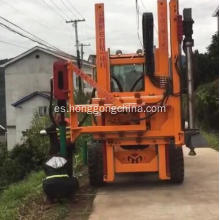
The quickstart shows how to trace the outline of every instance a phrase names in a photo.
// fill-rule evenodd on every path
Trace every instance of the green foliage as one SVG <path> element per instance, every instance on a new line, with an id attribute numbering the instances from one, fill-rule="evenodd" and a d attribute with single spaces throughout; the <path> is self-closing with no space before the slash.
<path id="1" fill-rule="evenodd" d="M 219 78 L 219 41 L 218 34 L 214 34 L 212 38 L 212 41 L 210 45 L 207 49 L 207 52 L 203 54 L 201 53 L 197 50 L 194 52 L 194 80 L 195 90 L 199 86 L 213 81 Z"/>
<path id="2" fill-rule="evenodd" d="M 213 73 L 218 75 L 219 71 L 219 34 L 215 34 L 214 36 L 213 34 L 212 41 L 211 45 L 208 48 L 208 55 L 210 63 L 211 68 L 211 72 L 213 72 Z"/>
<path id="3" fill-rule="evenodd" d="M 33 170 L 39 170 L 42 166 L 46 159 L 49 147 L 49 141 L 47 137 L 42 137 L 40 134 L 40 130 L 45 128 L 49 123 L 49 119 L 46 117 L 39 117 L 36 113 L 33 118 L 31 127 L 24 135 L 24 143 L 20 145 L 16 145 L 9 153 L 4 146 L 0 146 L 0 187 L 2 187 L 18 181 L 22 179 L 29 173 Z"/>
<path id="4" fill-rule="evenodd" d="M 85 146 L 92 138 L 92 136 L 90 135 L 81 135 L 76 141 L 76 147 L 75 164 L 75 170 L 77 170 L 83 163 L 83 146 Z M 91 94 L 87 94 L 81 93 L 77 91 L 75 94 L 75 100 L 76 104 L 85 104 L 89 103 L 91 96 Z M 83 126 L 88 126 L 92 124 L 92 119 L 91 115 L 87 115 L 86 119 L 83 124 Z M 84 114 L 80 113 L 78 116 L 80 122 L 85 116 L 85 112 Z"/>
<path id="5" fill-rule="evenodd" d="M 209 83 L 206 84 L 199 87 L 198 88 L 196 92 L 196 110 L 195 108 L 196 113 L 197 123 L 202 127 L 209 130 L 218 130 L 219 122 L 218 120 L 219 116 L 219 82 L 217 79 L 216 81 Z"/>
<path id="6" fill-rule="evenodd" d="M 202 131 L 202 133 L 208 142 L 209 146 L 213 148 L 218 151 L 219 151 L 219 138 L 218 133 L 214 133 L 212 131 L 212 133 L 210 132 Z"/>
<path id="7" fill-rule="evenodd" d="M 213 131 L 217 131 L 219 127 L 218 119 L 219 117 L 219 103 L 218 99 L 219 95 L 219 79 L 218 81 L 219 75 L 219 34 L 213 35 L 211 44 L 208 47 L 206 53 L 202 54 L 195 50 L 194 57 L 194 84 L 196 91 L 196 101 L 195 112 L 197 124 L 204 129 Z"/>
<path id="8" fill-rule="evenodd" d="M 50 122 L 49 117 L 46 116 L 42 117 L 41 117 L 37 114 L 35 114 L 32 121 L 30 129 L 27 130 L 24 135 L 25 145 L 33 150 L 33 155 L 32 160 L 37 166 L 41 166 L 42 164 L 46 159 L 48 153 L 49 147 L 49 138 L 46 136 L 44 136 L 40 135 L 40 130 L 44 129 L 49 126 Z"/>
<path id="9" fill-rule="evenodd" d="M 20 219 L 27 220 L 34 219 L 57 220 L 65 218 L 69 210 L 65 203 L 60 204 L 56 204 L 49 209 L 44 208 L 44 198 L 42 188 L 42 180 L 45 176 L 44 172 L 40 171 L 36 172 L 30 174 L 27 178 L 20 182 L 15 184 L 10 185 L 7 189 L 4 190 L 0 196 L 0 220 L 13 220 Z"/>
<path id="10" fill-rule="evenodd" d="M 83 93 L 77 90 L 76 92 L 75 90 L 74 97 L 75 104 L 84 104 L 88 103 L 89 100 L 91 95 Z"/>
<path id="11" fill-rule="evenodd" d="M 42 179 L 44 176 L 43 172 L 38 172 L 40 173 L 35 173 L 31 175 L 26 179 L 18 184 L 14 184 L 8 187 L 8 189 L 4 190 L 0 197 L 0 219 L 8 220 L 12 220 L 19 219 L 18 214 L 19 210 L 18 207 L 22 205 L 27 198 L 32 196 L 34 194 L 39 194 L 41 190 L 41 185 Z"/>
<path id="12" fill-rule="evenodd" d="M 0 143 L 0 167 L 1 167 L 4 161 L 7 157 L 8 155 L 7 148 L 6 144 Z"/>
<path id="13" fill-rule="evenodd" d="M 76 172 L 78 168 L 79 169 L 82 164 L 83 166 L 83 156 L 84 152 L 83 151 L 83 147 L 89 142 L 92 140 L 92 135 L 88 135 L 84 134 L 77 138 L 76 143 L 76 148 L 75 163 L 74 167 L 76 170 Z"/>
<path id="14" fill-rule="evenodd" d="M 9 157 L 4 160 L 3 164 L 0 169 L 0 186 L 4 186 L 22 179 L 25 175 L 29 169 L 29 168 L 26 167 L 21 165 L 17 160 L 14 160 Z"/>

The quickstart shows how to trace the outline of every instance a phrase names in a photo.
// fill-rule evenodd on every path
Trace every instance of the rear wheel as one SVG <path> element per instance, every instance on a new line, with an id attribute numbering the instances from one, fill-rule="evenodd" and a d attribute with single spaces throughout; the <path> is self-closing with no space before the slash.
<path id="1" fill-rule="evenodd" d="M 180 184 L 183 183 L 184 179 L 184 161 L 182 147 L 177 147 L 173 144 L 171 144 L 170 147 L 170 166 L 171 182 L 176 184 Z"/>
<path id="2" fill-rule="evenodd" d="M 103 148 L 102 143 L 94 142 L 88 145 L 88 168 L 90 185 L 97 187 L 103 185 Z"/>

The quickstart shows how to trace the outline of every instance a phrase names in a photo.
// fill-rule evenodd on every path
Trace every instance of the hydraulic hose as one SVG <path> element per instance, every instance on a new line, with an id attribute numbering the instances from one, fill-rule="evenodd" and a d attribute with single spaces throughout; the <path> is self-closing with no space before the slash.
<path id="1" fill-rule="evenodd" d="M 114 76 L 111 76 L 111 77 L 116 83 L 120 92 L 123 92 L 123 88 L 120 83 L 118 79 Z"/>
<path id="2" fill-rule="evenodd" d="M 142 76 L 138 78 L 133 85 L 130 90 L 130 92 L 133 92 L 135 88 L 140 81 L 140 80 L 144 78 L 144 76 Z"/>

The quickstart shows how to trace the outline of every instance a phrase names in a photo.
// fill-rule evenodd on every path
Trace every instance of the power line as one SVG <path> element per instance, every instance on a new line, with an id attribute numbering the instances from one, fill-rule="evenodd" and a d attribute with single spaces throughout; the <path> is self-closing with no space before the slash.
<path id="1" fill-rule="evenodd" d="M 147 9 L 144 4 L 142 0 L 140 0 L 143 8 L 146 10 L 147 10 Z"/>
<path id="2" fill-rule="evenodd" d="M 26 33 L 32 36 L 33 37 L 38 39 L 38 41 L 42 41 L 42 42 L 47 44 L 52 48 L 58 50 L 60 50 L 51 44 L 42 39 L 26 30 L 18 25 L 1 16 L 0 17 L 1 19 L 12 25 Z"/>
<path id="3" fill-rule="evenodd" d="M 138 0 L 135 0 L 136 12 L 137 27 L 137 34 L 138 40 L 139 42 L 141 47 L 143 48 L 143 44 L 140 38 L 139 29 L 139 19 L 140 11 L 138 3 Z"/>
<path id="4" fill-rule="evenodd" d="M 55 12 L 56 8 L 55 9 L 54 11 L 54 7 L 48 3 L 47 2 L 46 0 L 42 0 L 47 7 L 49 7 L 50 10 L 57 15 L 63 20 L 65 21 L 67 19 L 62 15 L 63 14 L 58 11 L 58 13 Z"/>
<path id="5" fill-rule="evenodd" d="M 1 22 L 0 21 L 0 26 L 3 27 L 3 28 L 8 30 L 21 36 L 34 42 L 39 44 L 40 45 L 41 45 L 51 50 L 61 53 L 61 55 L 65 55 L 69 56 L 71 55 L 55 47 L 53 47 L 49 46 L 47 42 L 45 41 L 47 43 L 44 43 L 33 38 L 18 31 L 11 27 L 10 27 L 7 25 Z"/>
<path id="6" fill-rule="evenodd" d="M 70 4 L 72 9 L 80 16 L 84 19 L 86 18 L 74 7 L 74 6 L 71 1 L 71 0 L 69 2 Z"/>
<path id="7" fill-rule="evenodd" d="M 54 2 L 56 1 L 51 0 L 50 1 L 54 6 L 57 10 L 57 12 L 58 10 L 61 14 L 62 10 L 57 3 Z M 71 19 L 68 17 L 70 16 L 68 16 L 64 13 L 63 13 L 66 21 L 67 20 Z M 45 1 L 46 1 L 47 0 L 45 0 Z M 66 18 L 67 18 L 68 19 L 66 19 Z"/>
<path id="8" fill-rule="evenodd" d="M 9 2 L 2 0 L 4 3 L 5 4 L 9 6 L 9 7 L 14 9 L 14 11 L 18 12 L 20 14 L 24 15 L 24 13 L 20 10 L 19 10 L 11 4 Z M 48 28 L 48 26 L 40 22 L 36 19 L 33 17 L 30 18 L 41 26 L 45 28 Z"/>
<path id="9" fill-rule="evenodd" d="M 64 0 L 61 0 L 62 3 L 67 10 L 67 11 L 71 12 L 69 13 L 73 15 L 73 17 L 75 17 L 75 15 L 70 9 L 68 6 L 68 4 L 67 6 Z"/>
<path id="10" fill-rule="evenodd" d="M 142 5 L 143 9 L 147 11 L 147 9 L 143 2 L 143 0 L 140 0 Z M 154 28 L 157 34 L 158 34 L 158 29 L 156 25 L 155 24 L 154 22 L 153 26 L 154 24 Z M 139 14 L 141 15 L 144 13 L 140 11 L 140 7 L 139 10 Z"/>
<path id="11" fill-rule="evenodd" d="M 0 40 L 0 44 L 1 43 L 13 46 L 25 49 L 28 49 L 28 47 L 24 47 L 18 44 L 13 43 L 5 41 Z"/>

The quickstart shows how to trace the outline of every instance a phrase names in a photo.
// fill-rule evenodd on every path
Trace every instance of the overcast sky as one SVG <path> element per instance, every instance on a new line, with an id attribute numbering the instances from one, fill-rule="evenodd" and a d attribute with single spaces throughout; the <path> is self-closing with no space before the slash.
<path id="1" fill-rule="evenodd" d="M 140 46 L 137 35 L 137 24 L 135 4 L 135 0 L 104 0 L 100 1 L 90 0 L 0 0 L 1 4 L 0 11 L 1 16 L 8 19 L 48 42 L 69 53 L 75 54 L 75 39 L 74 30 L 71 24 L 66 24 L 64 19 L 81 19 L 85 16 L 86 22 L 80 22 L 78 26 L 79 32 L 79 40 L 83 43 L 90 43 L 91 47 L 85 47 L 85 59 L 90 54 L 95 54 L 94 4 L 100 2 L 105 3 L 106 44 L 113 52 L 119 48 L 124 52 L 135 52 Z M 211 41 L 211 36 L 217 31 L 217 20 L 212 16 L 218 5 L 218 0 L 179 0 L 180 4 L 180 13 L 185 8 L 191 7 L 193 11 L 193 17 L 195 22 L 194 27 L 194 31 L 195 49 L 199 49 L 199 51 L 204 52 Z M 13 33 L 0 27 L 0 59 L 9 58 L 13 57 L 36 45 L 36 44 Z M 140 12 L 154 12 L 155 25 L 157 29 L 157 23 L 156 0 L 138 0 L 140 9 Z M 140 17 L 140 36 L 142 39 L 141 28 L 141 14 Z M 155 44 L 157 44 L 157 36 L 155 36 Z M 5 23 L 1 18 L 0 22 Z M 156 29 L 154 34 L 157 35 Z"/>

